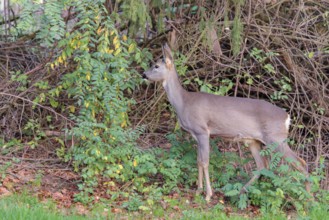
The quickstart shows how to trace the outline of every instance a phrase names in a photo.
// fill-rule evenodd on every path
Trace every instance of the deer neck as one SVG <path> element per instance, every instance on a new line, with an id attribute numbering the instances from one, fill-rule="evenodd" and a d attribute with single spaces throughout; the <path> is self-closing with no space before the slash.
<path id="1" fill-rule="evenodd" d="M 183 107 L 184 103 L 183 98 L 184 98 L 184 94 L 187 92 L 181 85 L 178 78 L 177 72 L 175 71 L 170 78 L 163 82 L 163 85 L 170 103 L 173 105 L 176 111 L 176 112 L 180 112 L 180 111 Z"/>

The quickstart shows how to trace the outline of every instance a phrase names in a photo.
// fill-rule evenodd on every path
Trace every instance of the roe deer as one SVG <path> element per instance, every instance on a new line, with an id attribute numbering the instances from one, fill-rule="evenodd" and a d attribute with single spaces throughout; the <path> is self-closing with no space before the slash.
<path id="1" fill-rule="evenodd" d="M 208 168 L 209 164 L 209 150 L 210 152 L 209 139 L 210 135 L 217 135 L 224 138 L 241 141 L 248 145 L 257 165 L 257 169 L 260 170 L 266 167 L 267 163 L 266 159 L 260 155 L 261 145 L 277 144 L 276 150 L 282 153 L 285 158 L 291 158 L 293 161 L 293 166 L 308 177 L 305 161 L 297 156 L 289 147 L 286 141 L 288 134 L 290 119 L 289 115 L 282 109 L 268 102 L 261 100 L 247 98 L 229 97 L 220 96 L 201 92 L 189 92 L 183 89 L 179 81 L 177 72 L 175 68 L 171 51 L 166 43 L 163 47 L 163 59 L 158 60 L 149 70 L 143 73 L 143 77 L 153 81 L 162 81 L 163 86 L 167 94 L 169 101 L 177 113 L 179 122 L 182 128 L 189 132 L 196 140 L 198 144 L 197 154 L 198 174 L 198 192 L 203 189 L 203 176 L 204 174 L 206 185 L 206 200 L 209 201 L 212 195 Z M 241 193 L 246 191 L 248 186 L 260 176 L 256 175 L 242 188 Z M 309 192 L 310 186 L 306 180 L 305 186 Z"/>

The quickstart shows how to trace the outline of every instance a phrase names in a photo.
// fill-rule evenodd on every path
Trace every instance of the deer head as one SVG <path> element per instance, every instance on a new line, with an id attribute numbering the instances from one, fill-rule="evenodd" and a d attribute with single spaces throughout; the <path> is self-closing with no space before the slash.
<path id="1" fill-rule="evenodd" d="M 176 73 L 174 65 L 173 58 L 171 50 L 167 44 L 166 44 L 162 46 L 163 59 L 159 59 L 151 68 L 143 73 L 143 78 L 145 78 L 152 81 L 160 81 L 164 82 L 168 80 L 172 75 Z"/>

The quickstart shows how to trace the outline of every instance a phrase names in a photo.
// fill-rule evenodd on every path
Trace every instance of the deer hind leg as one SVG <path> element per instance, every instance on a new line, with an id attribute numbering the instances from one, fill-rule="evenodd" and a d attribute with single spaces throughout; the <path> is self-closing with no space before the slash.
<path id="1" fill-rule="evenodd" d="M 210 201 L 210 199 L 212 195 L 212 191 L 210 183 L 209 170 L 208 171 L 209 163 L 209 153 L 210 149 L 209 142 L 209 134 L 202 134 L 200 135 L 195 135 L 196 138 L 198 143 L 198 156 L 197 154 L 198 168 L 199 173 L 198 180 L 198 188 L 199 188 L 197 192 L 200 192 L 200 190 L 203 186 L 203 176 L 204 174 L 206 185 L 206 201 Z"/>
<path id="2" fill-rule="evenodd" d="M 245 144 L 248 145 L 249 148 L 255 160 L 257 168 L 257 170 L 260 170 L 267 167 L 268 165 L 266 158 L 260 155 L 261 145 L 261 144 L 259 141 L 255 140 L 249 140 L 249 139 L 244 141 Z M 240 193 L 244 193 L 247 192 L 247 187 L 251 185 L 253 182 L 259 178 L 259 174 L 256 174 L 243 186 L 240 192 Z"/>
<path id="3" fill-rule="evenodd" d="M 291 149 L 286 142 L 282 142 L 279 146 L 278 149 L 283 155 L 284 158 L 289 158 L 293 160 L 292 165 L 294 168 L 301 172 L 308 178 L 309 176 L 309 174 L 307 170 L 307 165 L 306 163 L 302 158 L 298 157 L 296 153 L 292 150 Z M 310 182 L 308 181 L 305 182 L 305 187 L 308 192 L 310 192 Z"/>

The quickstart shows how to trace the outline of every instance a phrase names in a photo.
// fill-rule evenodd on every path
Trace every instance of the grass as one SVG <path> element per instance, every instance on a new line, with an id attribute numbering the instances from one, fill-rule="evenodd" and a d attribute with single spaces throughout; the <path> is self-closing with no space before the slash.
<path id="1" fill-rule="evenodd" d="M 84 220 L 89 218 L 81 216 L 74 215 L 66 216 L 58 211 L 55 203 L 49 201 L 45 202 L 40 202 L 36 197 L 28 196 L 23 193 L 23 194 L 8 196 L 0 199 L 0 214 L 1 212 L 0 219 L 3 220 L 39 220 L 65 220 L 63 219 L 72 220 Z"/>
<path id="2" fill-rule="evenodd" d="M 153 209 L 146 212 L 141 211 L 133 212 L 124 211 L 123 213 L 114 214 L 110 212 L 105 217 L 102 213 L 105 207 L 110 205 L 102 202 L 100 202 L 94 205 L 87 216 L 76 215 L 76 210 L 72 209 L 59 210 L 54 202 L 49 200 L 44 202 L 39 201 L 38 198 L 28 195 L 26 193 L 22 193 L 0 198 L 0 220 L 66 220 L 107 219 L 161 219 L 204 220 L 211 219 L 226 220 L 251 219 L 246 213 L 240 212 L 236 210 L 236 212 L 230 212 L 230 216 L 227 216 L 224 211 L 225 207 L 222 205 L 216 205 L 210 209 L 206 206 L 202 206 L 195 208 L 188 206 L 178 199 L 174 204 L 177 204 L 173 207 L 178 207 L 179 211 L 176 210 L 171 207 L 164 209 L 160 206 L 154 205 Z M 292 219 L 310 220 L 318 220 L 327 219 L 329 215 L 328 204 L 321 204 L 312 208 L 308 214 L 304 216 L 299 216 L 295 213 L 292 213 Z M 288 218 L 285 214 L 275 215 L 265 214 L 265 215 L 252 219 L 265 220 L 269 219 L 274 220 L 284 220 Z"/>

